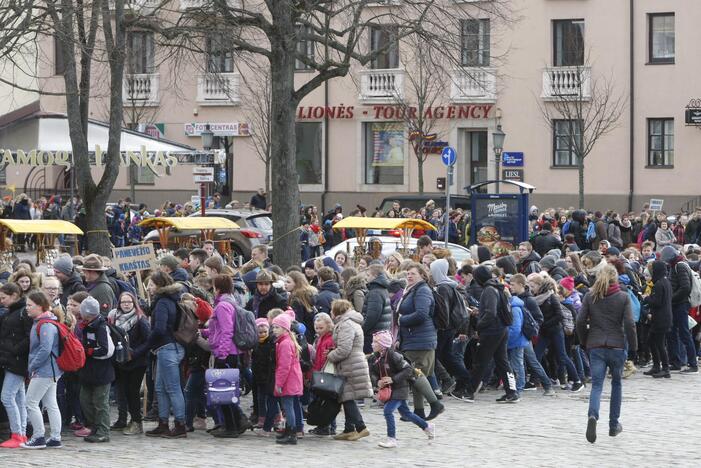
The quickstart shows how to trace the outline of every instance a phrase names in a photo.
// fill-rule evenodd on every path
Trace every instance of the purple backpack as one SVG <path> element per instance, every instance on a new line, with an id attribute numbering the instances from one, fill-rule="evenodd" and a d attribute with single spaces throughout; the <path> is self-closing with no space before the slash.
<path id="1" fill-rule="evenodd" d="M 212 407 L 222 405 L 238 404 L 240 400 L 239 369 L 207 369 L 205 373 L 205 378 L 208 387 L 207 392 L 207 405 Z"/>

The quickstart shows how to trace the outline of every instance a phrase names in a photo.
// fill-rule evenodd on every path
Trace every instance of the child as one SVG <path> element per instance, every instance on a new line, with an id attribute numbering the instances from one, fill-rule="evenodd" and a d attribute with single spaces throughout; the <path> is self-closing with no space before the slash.
<path id="1" fill-rule="evenodd" d="M 291 331 L 291 317 L 285 313 L 274 318 L 272 330 L 277 339 L 276 344 L 276 351 L 275 382 L 274 395 L 281 398 L 286 417 L 286 425 L 285 430 L 275 443 L 293 445 L 297 444 L 296 421 L 297 416 L 301 419 L 301 408 L 299 402 L 299 397 L 303 392 L 302 370 L 299 362 L 300 348 L 294 335 Z"/>
<path id="2" fill-rule="evenodd" d="M 275 364 L 275 339 L 269 335 L 270 327 L 268 320 L 264 318 L 259 318 L 255 321 L 258 334 L 258 346 L 253 349 L 252 354 L 252 367 L 257 403 L 257 420 L 256 429 L 263 429 L 255 432 L 257 435 L 266 436 L 271 436 L 275 416 L 279 413 L 277 401 L 273 395 L 273 380 Z"/>
<path id="3" fill-rule="evenodd" d="M 333 319 L 326 313 L 321 312 L 316 315 L 314 319 L 314 328 L 317 335 L 317 338 L 314 344 L 315 355 L 312 367 L 312 372 L 318 372 L 322 370 L 326 364 L 328 352 L 335 347 L 332 334 L 334 326 Z M 309 431 L 310 434 L 321 436 L 335 435 L 335 421 L 327 426 L 320 426 Z"/>
<path id="4" fill-rule="evenodd" d="M 372 344 L 373 353 L 369 359 L 369 367 L 371 376 L 380 389 L 386 386 L 391 386 L 391 397 L 384 405 L 384 414 L 387 425 L 387 440 L 378 444 L 382 448 L 397 448 L 396 429 L 393 413 L 397 409 L 401 416 L 419 426 L 427 435 L 429 440 L 435 439 L 435 426 L 425 421 L 410 410 L 407 403 L 409 384 L 408 379 L 413 373 L 413 369 L 405 359 L 398 353 L 391 349 L 392 345 L 392 334 L 386 330 L 374 334 Z"/>

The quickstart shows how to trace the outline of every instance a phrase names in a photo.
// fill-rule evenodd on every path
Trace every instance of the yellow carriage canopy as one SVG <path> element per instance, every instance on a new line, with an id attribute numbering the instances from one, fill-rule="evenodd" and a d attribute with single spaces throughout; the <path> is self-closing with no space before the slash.
<path id="1" fill-rule="evenodd" d="M 240 226 L 235 222 L 223 217 L 155 217 L 148 218 L 140 222 L 139 226 L 158 230 L 160 241 L 162 248 L 167 248 L 168 242 L 168 233 L 173 227 L 179 231 L 201 231 L 203 239 L 213 239 L 214 231 L 231 231 L 240 229 Z"/>
<path id="2" fill-rule="evenodd" d="M 408 218 L 390 218 L 368 217 L 347 217 L 333 225 L 333 229 L 354 229 L 356 233 L 357 242 L 361 255 L 365 253 L 365 243 L 367 230 L 399 230 L 402 244 L 406 251 L 408 248 L 409 240 L 413 231 L 417 229 L 426 231 L 431 230 L 436 230 L 435 226 L 428 222 L 420 219 Z"/>
<path id="3" fill-rule="evenodd" d="M 52 249 L 55 245 L 56 236 L 63 234 L 75 235 L 74 242 L 75 255 L 78 255 L 77 235 L 83 235 L 83 231 L 74 224 L 61 220 L 28 220 L 0 219 L 0 250 L 6 250 L 6 244 L 5 240 L 8 232 L 9 231 L 15 234 L 35 234 L 37 238 L 37 265 L 46 259 L 46 248 Z"/>

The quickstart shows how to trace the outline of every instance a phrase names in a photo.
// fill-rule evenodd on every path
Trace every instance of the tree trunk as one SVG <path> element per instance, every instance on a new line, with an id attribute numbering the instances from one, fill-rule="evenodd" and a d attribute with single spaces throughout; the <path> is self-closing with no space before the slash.
<path id="1" fill-rule="evenodd" d="M 579 192 L 578 190 L 579 196 L 579 208 L 584 209 L 584 157 L 578 157 L 578 180 Z"/>
<path id="2" fill-rule="evenodd" d="M 269 35 L 271 43 L 270 65 L 271 69 L 271 97 L 272 101 L 271 126 L 271 146 L 272 166 L 276 168 L 272 175 L 273 239 L 274 245 L 273 250 L 274 260 L 283 270 L 290 266 L 299 264 L 301 256 L 298 231 L 300 199 L 296 166 L 296 145 L 295 118 L 297 103 L 294 94 L 294 45 L 295 25 L 288 2 L 280 1 L 271 3 L 271 12 L 276 30 Z"/>
<path id="3" fill-rule="evenodd" d="M 270 185 L 271 163 L 270 159 L 269 158 L 267 162 L 266 160 L 265 169 L 265 189 L 266 195 L 268 200 L 271 200 Z"/>
<path id="4" fill-rule="evenodd" d="M 84 204 L 86 211 L 86 224 L 88 231 L 85 233 L 86 237 L 86 249 L 92 253 L 97 253 L 104 256 L 111 257 L 111 242 L 107 227 L 105 212 L 105 207 L 108 197 L 112 190 L 109 192 L 99 194 L 95 192 L 91 195 L 84 197 Z"/>
<path id="5" fill-rule="evenodd" d="M 424 162 L 421 155 L 417 155 L 418 169 L 418 190 L 420 195 L 423 195 L 424 191 L 424 179 L 423 166 Z"/>

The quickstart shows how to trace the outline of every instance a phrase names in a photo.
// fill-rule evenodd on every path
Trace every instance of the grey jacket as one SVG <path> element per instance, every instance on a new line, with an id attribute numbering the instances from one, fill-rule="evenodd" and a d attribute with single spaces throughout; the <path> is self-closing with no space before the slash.
<path id="1" fill-rule="evenodd" d="M 336 373 L 344 377 L 345 381 L 342 395 L 338 401 L 342 402 L 372 397 L 372 388 L 369 374 L 368 363 L 363 352 L 364 337 L 362 329 L 363 317 L 358 311 L 348 311 L 339 317 L 333 331 L 333 340 L 336 347 L 328 353 L 327 359 L 335 365 Z"/>
<path id="2" fill-rule="evenodd" d="M 627 338 L 629 353 L 637 351 L 637 338 L 630 297 L 624 292 L 618 291 L 594 302 L 591 292 L 586 294 L 576 321 L 576 331 L 580 341 L 587 349 L 600 348 L 608 348 L 625 349 L 625 339 Z"/>

